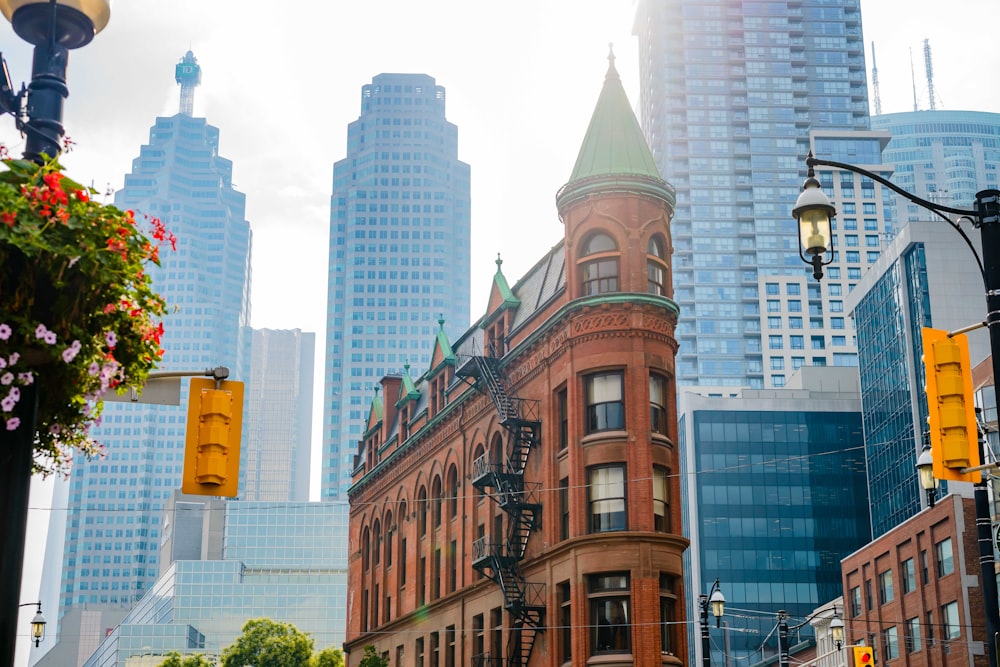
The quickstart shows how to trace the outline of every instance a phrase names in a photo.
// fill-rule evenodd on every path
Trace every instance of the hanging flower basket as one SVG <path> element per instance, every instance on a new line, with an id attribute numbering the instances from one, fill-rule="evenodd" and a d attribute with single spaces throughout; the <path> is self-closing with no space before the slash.
<path id="1" fill-rule="evenodd" d="M 176 240 L 156 218 L 137 222 L 132 211 L 123 211 L 90 198 L 95 192 L 64 177 L 56 160 L 42 165 L 9 157 L 4 146 L 0 150 L 0 213 L 0 435 L 34 427 L 34 472 L 67 473 L 75 450 L 89 457 L 103 453 L 100 445 L 89 436 L 90 427 L 99 424 L 103 394 L 118 387 L 141 386 L 164 354 L 160 344 L 166 307 L 144 270 L 149 262 L 159 266 L 159 249 L 166 243 L 175 248 Z M 36 388 L 37 410 L 34 424 L 26 423 L 22 394 L 29 384 Z"/>

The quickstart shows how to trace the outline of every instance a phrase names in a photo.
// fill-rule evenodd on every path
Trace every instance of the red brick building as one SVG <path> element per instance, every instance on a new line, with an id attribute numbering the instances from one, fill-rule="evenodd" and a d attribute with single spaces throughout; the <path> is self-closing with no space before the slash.
<path id="1" fill-rule="evenodd" d="M 980 573 L 974 500 L 956 495 L 949 495 L 842 561 L 845 597 L 845 641 L 847 645 L 863 644 L 875 647 L 877 663 L 882 667 L 986 667 L 984 604 L 979 578 Z"/>
<path id="2" fill-rule="evenodd" d="M 565 237 L 511 289 L 498 264 L 485 316 L 456 342 L 438 333 L 431 366 L 417 378 L 406 373 L 383 378 L 356 461 L 351 501 L 347 648 L 349 666 L 356 666 L 369 643 L 393 665 L 419 667 L 585 665 L 687 665 L 682 556 L 688 541 L 681 536 L 674 381 L 676 306 L 672 299 L 670 222 L 674 191 L 659 175 L 612 61 L 571 178 L 556 196 Z"/>

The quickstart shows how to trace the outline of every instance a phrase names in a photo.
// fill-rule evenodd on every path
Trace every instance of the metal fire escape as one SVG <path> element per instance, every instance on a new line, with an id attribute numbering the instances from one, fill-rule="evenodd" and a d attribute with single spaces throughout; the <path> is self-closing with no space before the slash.
<path id="1" fill-rule="evenodd" d="M 519 566 L 525 555 L 530 534 L 540 527 L 541 505 L 537 494 L 541 484 L 524 482 L 524 472 L 531 450 L 539 444 L 541 424 L 538 401 L 512 397 L 507 393 L 496 356 L 473 356 L 457 370 L 457 374 L 475 380 L 476 388 L 490 395 L 500 417 L 500 423 L 510 434 L 509 445 L 500 462 L 493 463 L 490 451 L 473 462 L 473 485 L 494 500 L 508 516 L 506 539 L 501 543 L 488 543 L 486 537 L 479 538 L 472 544 L 472 567 L 500 586 L 504 596 L 504 606 L 513 618 L 505 659 L 487 654 L 473 657 L 477 667 L 526 667 L 544 618 L 544 584 L 526 582 Z"/>

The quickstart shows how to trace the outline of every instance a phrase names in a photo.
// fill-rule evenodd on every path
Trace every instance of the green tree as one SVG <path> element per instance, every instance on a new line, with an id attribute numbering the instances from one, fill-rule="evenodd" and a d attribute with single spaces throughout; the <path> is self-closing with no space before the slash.
<path id="1" fill-rule="evenodd" d="M 313 657 L 309 667 L 344 667 L 345 663 L 342 650 L 332 647 L 328 647 L 317 653 Z"/>
<path id="2" fill-rule="evenodd" d="M 379 656 L 374 645 L 368 645 L 364 647 L 364 654 L 359 664 L 359 667 L 388 667 L 389 663 L 388 659 Z"/>
<path id="3" fill-rule="evenodd" d="M 305 667 L 309 665 L 313 653 L 314 645 L 313 639 L 289 623 L 275 621 L 266 618 L 250 619 L 243 627 L 241 635 L 229 646 L 224 649 L 221 656 L 221 667 Z"/>
<path id="4" fill-rule="evenodd" d="M 202 654 L 189 655 L 185 656 L 175 651 L 171 651 L 159 667 L 214 667 L 215 663 L 211 661 Z"/>

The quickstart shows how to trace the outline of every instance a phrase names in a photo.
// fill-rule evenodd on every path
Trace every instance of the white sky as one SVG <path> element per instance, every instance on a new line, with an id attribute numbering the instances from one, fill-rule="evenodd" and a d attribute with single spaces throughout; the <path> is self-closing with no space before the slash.
<path id="1" fill-rule="evenodd" d="M 247 217 L 254 232 L 252 325 L 263 328 L 299 328 L 317 333 L 317 352 L 321 353 L 325 322 L 329 204 L 333 162 L 345 156 L 346 126 L 360 114 L 360 88 L 380 72 L 418 72 L 432 75 L 447 91 L 447 118 L 459 127 L 459 155 L 472 169 L 472 317 L 482 315 L 498 251 L 513 283 L 563 235 L 554 206 L 555 192 L 568 178 L 606 71 L 607 43 L 615 43 L 616 64 L 633 104 L 638 102 L 638 68 L 632 28 L 633 0 L 510 0 L 504 4 L 462 0 L 363 0 L 262 2 L 258 0 L 116 0 L 108 27 L 89 45 L 70 54 L 64 123 L 77 148 L 63 159 L 70 177 L 98 188 L 120 188 L 156 116 L 177 113 L 179 90 L 173 79 L 174 64 L 191 48 L 204 72 L 195 97 L 195 113 L 221 129 L 220 154 L 233 161 L 236 188 L 247 195 Z M 870 81 L 870 44 L 876 42 L 883 113 L 913 110 L 912 51 L 920 109 L 928 108 L 922 41 L 929 37 L 933 52 L 937 108 L 1000 111 L 1000 56 L 983 28 L 998 14 L 995 0 L 957 0 L 947 5 L 929 0 L 861 0 Z M 32 511 L 23 600 L 36 600 L 47 510 Z M 30 49 L 0 20 L 0 41 L 15 87 L 30 78 Z M 0 121 L 0 141 L 18 155 L 24 146 L 8 118 Z M 317 398 L 322 394 L 321 373 L 317 373 Z M 23 649 L 16 664 L 25 665 Z"/>

